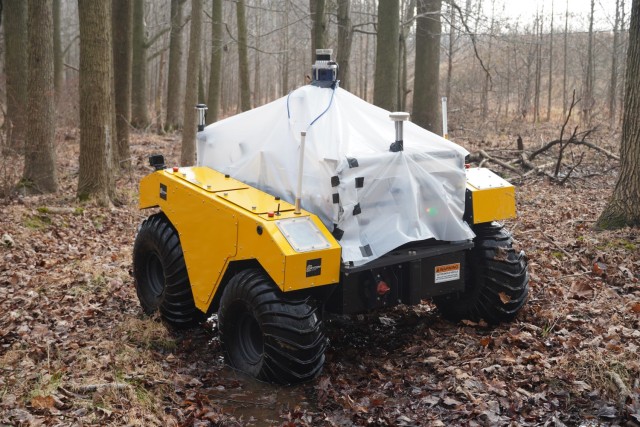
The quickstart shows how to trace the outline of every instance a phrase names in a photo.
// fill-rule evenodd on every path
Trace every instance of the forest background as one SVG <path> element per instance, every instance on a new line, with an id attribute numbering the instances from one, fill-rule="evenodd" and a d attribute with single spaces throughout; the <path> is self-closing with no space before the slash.
<path id="1" fill-rule="evenodd" d="M 631 0 L 608 0 L 536 2 L 525 17 L 514 9 L 515 1 L 365 0 L 225 0 L 111 0 L 4 0 L 0 2 L 1 209 L 0 320 L 0 424 L 182 425 L 281 424 L 299 425 L 505 423 L 558 425 L 591 422 L 640 424 L 640 367 L 636 356 L 640 342 L 640 238 L 637 227 L 601 232 L 593 227 L 611 195 L 620 169 L 631 11 Z M 208 121 L 214 121 L 269 102 L 306 83 L 316 48 L 332 48 L 340 68 L 340 86 L 383 108 L 410 112 L 415 123 L 441 134 L 441 96 L 448 99 L 449 137 L 469 149 L 473 163 L 491 167 L 517 184 L 519 218 L 509 225 L 528 255 L 531 274 L 531 299 L 516 323 L 492 329 L 470 322 L 455 325 L 442 321 L 430 304 L 327 323 L 332 344 L 324 374 L 311 384 L 282 389 L 257 383 L 225 368 L 214 323 L 187 335 L 165 330 L 157 320 L 142 316 L 129 272 L 134 231 L 146 214 L 137 211 L 137 181 L 148 172 L 147 155 L 163 152 L 169 165 L 188 164 L 194 159 L 195 103 L 209 105 Z"/>

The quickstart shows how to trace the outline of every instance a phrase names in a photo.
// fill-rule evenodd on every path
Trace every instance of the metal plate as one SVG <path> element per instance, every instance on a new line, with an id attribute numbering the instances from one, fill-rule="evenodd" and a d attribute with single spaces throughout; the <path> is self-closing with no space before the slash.
<path id="1" fill-rule="evenodd" d="M 508 182 L 490 170 L 485 168 L 471 168 L 466 170 L 467 179 L 467 183 L 479 190 L 508 187 L 513 186 Z"/>

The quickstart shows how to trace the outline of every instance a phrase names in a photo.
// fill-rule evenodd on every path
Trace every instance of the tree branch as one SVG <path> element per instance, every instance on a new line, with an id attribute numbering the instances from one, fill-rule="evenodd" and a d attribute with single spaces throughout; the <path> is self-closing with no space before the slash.
<path id="1" fill-rule="evenodd" d="M 165 34 L 170 31 L 171 27 L 169 26 L 170 27 L 166 27 L 160 31 L 152 37 L 145 42 L 144 47 L 147 48 L 151 47 L 157 40 Z"/>
<path id="2" fill-rule="evenodd" d="M 472 42 L 472 44 L 475 55 L 484 71 L 489 79 L 490 84 L 493 84 L 491 75 L 489 71 L 484 64 L 478 52 L 474 33 L 470 29 L 467 24 L 462 11 L 460 7 L 453 1 L 451 1 L 451 5 L 457 10 L 463 25 Z"/>

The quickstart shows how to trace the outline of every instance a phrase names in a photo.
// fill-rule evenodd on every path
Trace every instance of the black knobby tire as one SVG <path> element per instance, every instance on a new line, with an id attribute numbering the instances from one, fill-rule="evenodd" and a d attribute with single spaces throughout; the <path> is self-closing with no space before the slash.
<path id="1" fill-rule="evenodd" d="M 219 328 L 227 362 L 236 369 L 262 380 L 283 384 L 299 383 L 312 379 L 320 373 L 324 361 L 324 353 L 328 343 L 322 328 L 322 323 L 313 304 L 307 299 L 292 299 L 280 291 L 266 273 L 258 269 L 247 269 L 236 274 L 227 285 L 221 299 L 218 318 Z"/>
<path id="2" fill-rule="evenodd" d="M 526 258 L 523 251 L 517 253 L 513 248 L 513 240 L 511 234 L 496 222 L 473 227 L 477 237 L 474 240 L 475 246 L 469 253 L 467 257 L 465 280 L 466 291 L 462 293 L 447 295 L 434 298 L 434 302 L 444 317 L 453 321 L 457 321 L 465 319 L 475 321 L 483 320 L 490 324 L 496 324 L 513 320 L 527 300 L 529 277 Z"/>
<path id="3" fill-rule="evenodd" d="M 133 252 L 133 259 L 134 277 L 137 294 L 144 312 L 149 315 L 153 314 L 159 310 L 163 320 L 173 327 L 178 328 L 187 328 L 195 325 L 202 319 L 202 314 L 195 306 L 182 249 L 180 243 L 178 233 L 164 214 L 160 213 L 151 216 L 142 223 L 135 240 Z"/>

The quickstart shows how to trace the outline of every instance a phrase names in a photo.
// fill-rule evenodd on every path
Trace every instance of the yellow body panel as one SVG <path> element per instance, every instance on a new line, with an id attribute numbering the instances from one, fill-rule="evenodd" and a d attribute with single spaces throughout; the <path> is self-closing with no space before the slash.
<path id="1" fill-rule="evenodd" d="M 227 192 L 217 195 L 253 213 L 264 214 L 270 212 L 274 212 L 278 211 L 278 205 L 280 205 L 279 211 L 292 211 L 296 207 L 285 201 L 276 201 L 272 195 L 259 191 L 253 191 L 256 189 L 250 188 L 245 189 L 247 190 Z"/>
<path id="2" fill-rule="evenodd" d="M 285 292 L 336 283 L 340 280 L 341 247 L 317 217 L 305 211 L 298 215 L 294 214 L 292 205 L 211 169 L 202 167 L 159 170 L 143 178 L 140 184 L 140 208 L 160 207 L 167 216 L 178 232 L 196 305 L 201 311 L 207 311 L 220 284 L 230 261 L 256 259 L 280 288 Z M 327 249 L 304 252 L 296 252 L 279 230 L 276 221 L 288 218 L 310 217 L 330 245 Z M 321 268 L 318 275 L 307 276 L 308 262 L 320 260 Z"/>
<path id="3" fill-rule="evenodd" d="M 467 169 L 467 189 L 471 194 L 472 222 L 476 224 L 505 219 L 516 217 L 516 211 L 515 190 L 514 186 L 488 169 L 480 168 Z"/>

